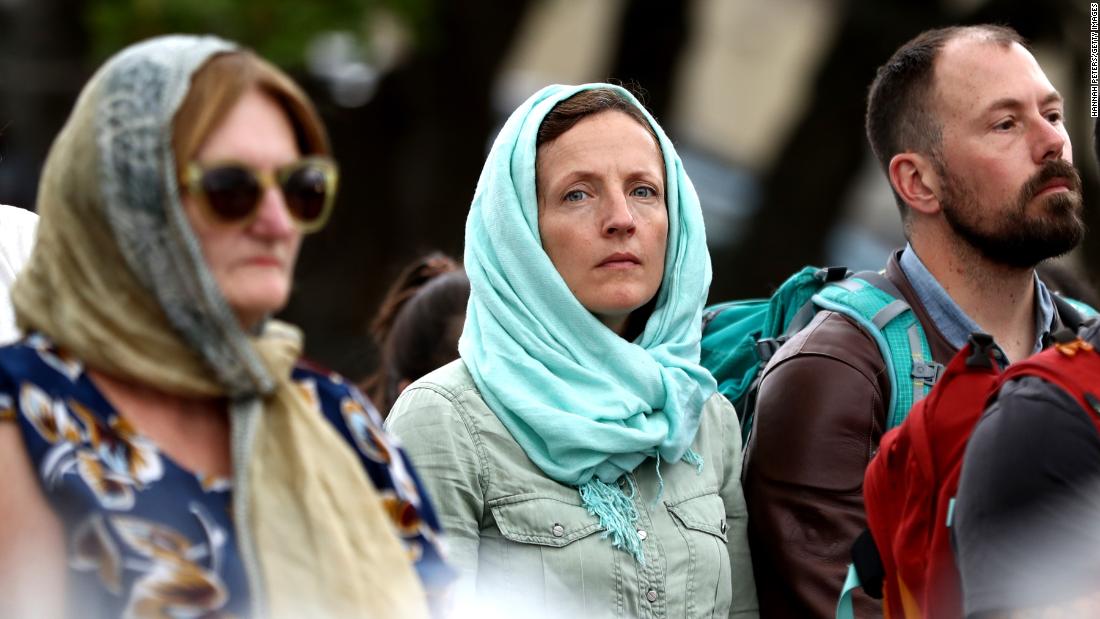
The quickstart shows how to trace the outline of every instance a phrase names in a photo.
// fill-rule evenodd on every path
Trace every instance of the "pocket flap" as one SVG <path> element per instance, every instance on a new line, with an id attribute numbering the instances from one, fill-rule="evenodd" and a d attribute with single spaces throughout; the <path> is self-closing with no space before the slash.
<path id="1" fill-rule="evenodd" d="M 674 503 L 666 503 L 668 509 L 679 522 L 686 528 L 710 534 L 720 538 L 723 542 L 727 539 L 726 534 L 727 526 L 725 506 L 720 496 L 716 494 L 706 494 Z"/>
<path id="2" fill-rule="evenodd" d="M 583 505 L 570 504 L 551 498 L 526 495 L 518 497 L 511 497 L 490 502 L 490 507 L 499 529 L 505 538 L 515 542 L 560 547 L 587 536 L 601 529 L 598 518 L 590 514 Z"/>

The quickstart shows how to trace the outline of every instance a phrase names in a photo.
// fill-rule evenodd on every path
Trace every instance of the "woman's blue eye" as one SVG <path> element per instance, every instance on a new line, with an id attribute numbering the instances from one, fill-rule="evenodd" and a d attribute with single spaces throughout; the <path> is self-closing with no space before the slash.
<path id="1" fill-rule="evenodd" d="M 656 197 L 657 193 L 653 188 L 646 186 L 641 186 L 632 190 L 631 194 L 637 197 L 641 197 L 646 198 Z"/>
<path id="2" fill-rule="evenodd" d="M 567 193 L 564 197 L 565 201 L 573 202 L 583 200 L 586 194 L 580 190 L 574 190 Z"/>

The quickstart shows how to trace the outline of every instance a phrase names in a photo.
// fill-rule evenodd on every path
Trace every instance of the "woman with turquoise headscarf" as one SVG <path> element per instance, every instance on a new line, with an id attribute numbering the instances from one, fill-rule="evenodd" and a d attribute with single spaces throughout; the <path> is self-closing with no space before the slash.
<path id="1" fill-rule="evenodd" d="M 453 563 L 461 572 L 458 603 L 476 612 L 505 611 L 533 616 L 757 616 L 746 530 L 746 513 L 740 481 L 741 446 L 735 413 L 699 362 L 701 314 L 711 275 L 699 200 L 668 137 L 632 95 L 615 85 L 544 87 L 510 116 L 494 143 L 476 189 L 466 228 L 465 264 L 472 287 L 458 360 L 415 382 L 396 403 L 386 424 L 402 441 L 437 504 Z"/>

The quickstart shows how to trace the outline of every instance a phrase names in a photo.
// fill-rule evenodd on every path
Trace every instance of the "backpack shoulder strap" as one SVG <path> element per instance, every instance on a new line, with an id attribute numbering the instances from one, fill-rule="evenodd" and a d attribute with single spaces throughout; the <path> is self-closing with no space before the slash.
<path id="1" fill-rule="evenodd" d="M 880 553 L 869 528 L 865 528 L 857 537 L 852 545 L 851 552 L 852 564 L 857 574 L 861 587 L 865 593 L 874 599 L 882 600 L 883 594 L 883 586 L 886 576 L 886 570 Z"/>
<path id="2" fill-rule="evenodd" d="M 1090 386 L 1095 385 L 1100 373 L 1100 354 L 1091 343 L 1076 337 L 1074 333 L 1068 330 L 1063 330 L 1055 335 L 1055 343 L 1049 348 L 1041 353 L 1010 366 L 1001 379 L 1001 383 L 1024 376 L 1032 376 L 1040 378 L 1061 388 L 1078 402 L 1089 414 L 1090 419 L 1100 428 L 1100 399 Z"/>
<path id="3" fill-rule="evenodd" d="M 843 314 L 855 322 L 874 339 L 886 363 L 891 389 L 888 408 L 887 429 L 895 428 L 904 420 L 913 404 L 924 397 L 942 373 L 943 366 L 933 361 L 925 333 L 911 308 L 894 285 L 882 273 L 865 271 L 826 286 L 812 299 L 818 307 Z"/>
<path id="4" fill-rule="evenodd" d="M 856 273 L 855 276 L 874 286 L 880 290 L 890 295 L 896 299 L 903 299 L 903 296 L 896 286 L 886 277 L 883 272 L 867 270 Z"/>

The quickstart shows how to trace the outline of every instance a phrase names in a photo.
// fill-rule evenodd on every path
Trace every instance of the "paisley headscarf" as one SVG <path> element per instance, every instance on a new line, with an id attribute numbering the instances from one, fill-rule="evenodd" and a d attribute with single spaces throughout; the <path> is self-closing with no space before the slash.
<path id="1" fill-rule="evenodd" d="M 190 87 L 192 77 L 213 55 L 237 51 L 233 44 L 213 37 L 167 36 L 134 45 L 109 60 L 88 83 L 47 157 L 39 192 L 40 225 L 32 258 L 12 289 L 17 319 L 23 329 L 43 332 L 64 349 L 99 371 L 173 394 L 196 397 L 225 397 L 229 402 L 237 538 L 260 617 L 388 617 L 427 616 L 423 591 L 374 487 L 353 452 L 293 383 L 289 375 L 302 347 L 301 334 L 292 326 L 268 319 L 254 334 L 243 330 L 206 265 L 180 200 L 172 142 L 173 120 Z M 294 98 L 310 104 L 292 84 Z"/>

